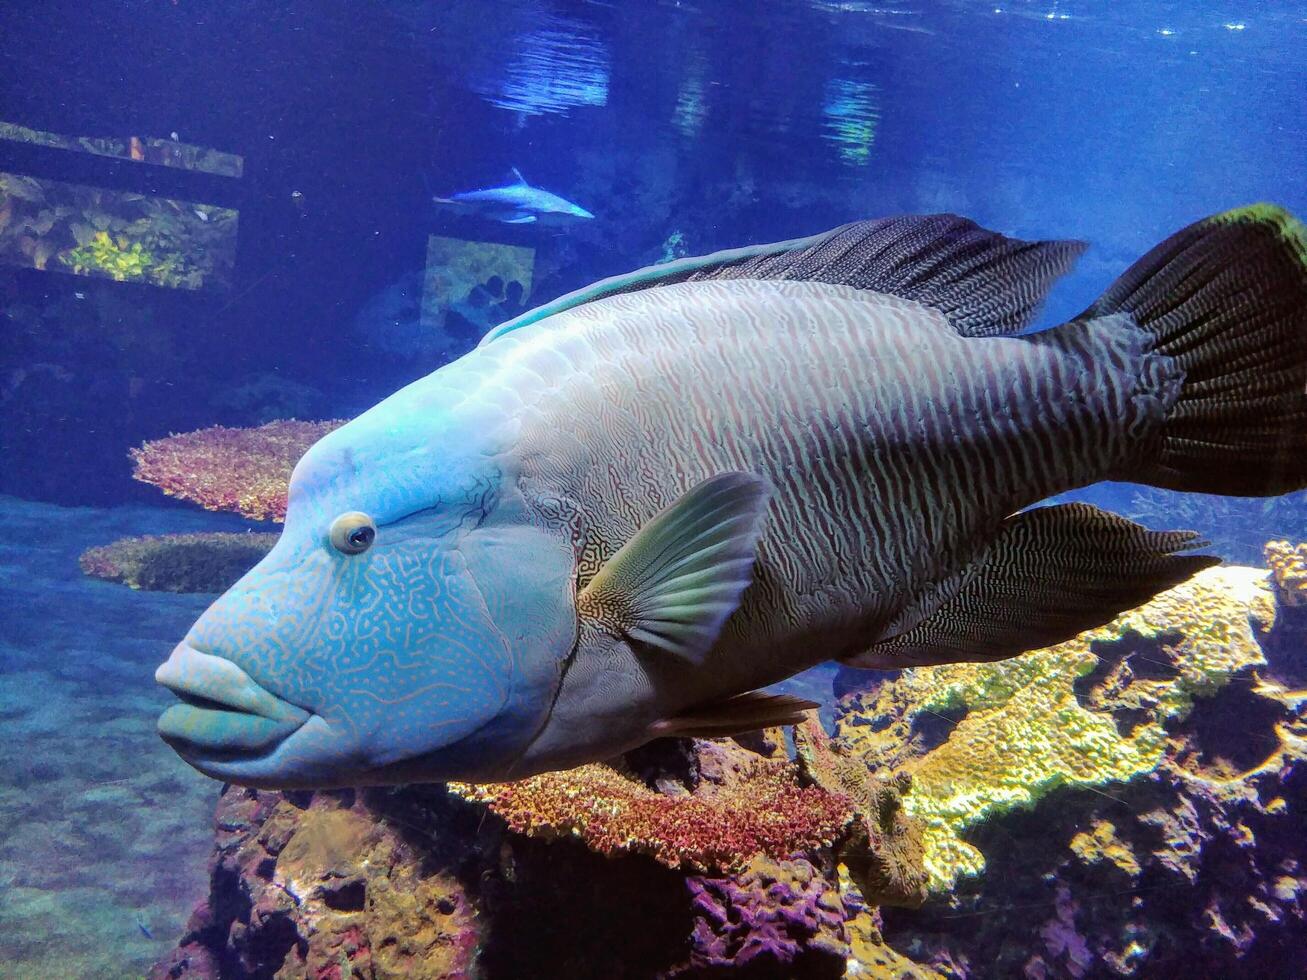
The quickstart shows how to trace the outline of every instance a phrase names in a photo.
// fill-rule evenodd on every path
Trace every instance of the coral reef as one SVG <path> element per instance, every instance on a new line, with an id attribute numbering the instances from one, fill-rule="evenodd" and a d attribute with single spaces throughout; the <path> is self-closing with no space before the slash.
<path id="1" fill-rule="evenodd" d="M 810 862 L 800 857 L 786 862 L 756 857 L 743 871 L 731 877 L 689 877 L 687 881 L 695 917 L 694 940 L 685 971 L 700 976 L 713 969 L 745 971 L 755 964 L 786 964 L 791 970 L 807 975 L 828 971 L 831 976 L 842 976 L 849 951 L 844 925 L 845 909 L 839 889 Z"/>
<path id="2" fill-rule="evenodd" d="M 289 420 L 272 422 L 252 429 L 236 429 L 219 426 L 151 441 L 131 451 L 135 479 L 161 488 L 166 494 L 194 502 L 209 510 L 232 511 L 252 520 L 284 521 L 289 478 L 296 462 L 313 443 L 344 423 L 340 421 L 313 422 Z"/>
<path id="3" fill-rule="evenodd" d="M 1220 566 L 1206 571 L 1107 625 L 1049 649 L 993 664 L 958 664 L 912 670 L 844 702 L 837 725 L 838 745 L 875 771 L 907 771 L 913 780 L 904 800 L 906 811 L 925 823 L 926 862 L 934 892 L 952 888 L 959 876 L 978 875 L 986 865 L 981 851 L 964 839 L 964 831 L 1013 809 L 1030 806 L 1061 787 L 1104 787 L 1143 775 L 1161 763 L 1170 727 L 1187 715 L 1195 697 L 1214 694 L 1236 674 L 1266 663 L 1257 639 L 1274 621 L 1274 603 L 1263 571 Z"/>
<path id="4" fill-rule="evenodd" d="M 793 760 L 779 728 L 735 740 L 660 740 L 613 762 L 506 784 L 284 794 L 228 788 L 220 802 L 210 900 L 198 909 L 181 948 L 156 968 L 155 977 L 271 976 L 900 977 L 1172 976 L 1198 957 L 1214 976 L 1249 977 L 1307 961 L 1307 766 L 1307 695 L 1270 679 L 1265 648 L 1285 613 L 1264 569 L 1215 568 L 1076 640 L 1003 663 L 925 668 L 899 675 L 862 674 L 862 689 L 840 699 L 835 739 L 810 721 L 793 729 Z"/>
<path id="5" fill-rule="evenodd" d="M 180 947 L 154 969 L 151 977 L 289 976 L 334 977 L 352 976 L 439 978 L 465 975 L 480 939 L 474 911 L 461 881 L 435 850 L 416 860 L 406 827 L 386 816 L 377 817 L 351 792 L 295 798 L 229 787 L 220 799 L 215 852 L 210 862 L 212 893 L 194 912 Z"/>
<path id="6" fill-rule="evenodd" d="M 1298 609 L 1307 608 L 1307 544 L 1292 545 L 1287 541 L 1273 541 L 1266 544 L 1265 553 L 1272 576 L 1272 582 L 1279 602 L 1288 609 Z"/>
<path id="7" fill-rule="evenodd" d="M 1266 544 L 1265 553 L 1271 572 L 1271 583 L 1279 608 L 1274 627 L 1263 643 L 1268 663 L 1266 675 L 1292 688 L 1307 688 L 1307 544 L 1293 545 L 1286 541 L 1273 541 Z"/>
<path id="8" fill-rule="evenodd" d="M 278 539 L 277 533 L 200 532 L 187 534 L 149 535 L 123 538 L 109 544 L 88 549 L 79 557 L 79 565 L 85 574 L 142 590 L 187 593 L 212 593 L 225 591 L 269 551 Z"/>
<path id="9" fill-rule="evenodd" d="M 818 785 L 852 799 L 854 814 L 850 830 L 840 842 L 836 854 L 856 883 L 864 899 L 876 905 L 897 905 L 915 907 L 925 899 L 927 882 L 921 824 L 904 811 L 902 799 L 911 786 L 911 777 L 903 771 L 888 776 L 873 773 L 864 762 L 849 758 L 837 751 L 825 731 L 810 719 L 795 728 L 794 736 L 799 765 L 804 775 Z"/>
<path id="10" fill-rule="evenodd" d="M 920 910 L 884 908 L 884 935 L 891 947 L 950 977 L 1141 976 L 1176 975 L 1198 959 L 1211 976 L 1281 975 L 1287 963 L 1307 963 L 1307 874 L 1300 841 L 1307 838 L 1307 697 L 1271 679 L 1273 641 L 1291 612 L 1283 581 L 1292 577 L 1297 549 L 1272 544 L 1267 557 L 1275 572 L 1231 567 L 1211 569 L 1097 630 L 1051 649 L 997 664 L 953 665 L 875 677 L 840 703 L 837 746 L 870 764 L 913 776 L 903 808 L 925 823 L 931 896 Z M 1302 643 L 1299 633 L 1278 643 Z"/>
<path id="11" fill-rule="evenodd" d="M 617 851 L 611 858 L 595 853 L 576 838 L 548 840 L 517 835 L 500 820 L 485 821 L 483 808 L 432 786 L 399 789 L 286 794 L 227 787 L 218 803 L 210 896 L 196 908 L 179 947 L 157 964 L 150 976 L 156 980 L 231 976 L 328 977 L 678 977 L 735 976 L 809 978 L 842 976 L 851 953 L 843 890 L 825 849 L 786 859 L 756 857 L 735 873 L 708 876 L 674 871 L 646 856 Z M 893 956 L 873 931 L 861 940 L 871 955 Z"/>
<path id="12" fill-rule="evenodd" d="M 987 874 L 916 912 L 887 910 L 886 936 L 899 950 L 931 950 L 934 963 L 950 976 L 1179 976 L 1201 962 L 1203 977 L 1291 976 L 1307 963 L 1307 874 L 1301 842 L 1307 838 L 1307 715 L 1302 696 L 1256 683 L 1249 674 L 1199 703 L 1173 734 L 1158 768 L 1110 791 L 1067 788 L 1028 811 L 1015 811 L 973 829 L 969 839 L 987 855 Z"/>
<path id="13" fill-rule="evenodd" d="M 799 786 L 795 767 L 784 761 L 755 758 L 719 770 L 730 774 L 720 782 L 702 780 L 695 792 L 672 795 L 650 788 L 636 778 L 605 764 L 590 764 L 564 773 L 547 773 L 512 783 L 480 785 L 451 783 L 450 790 L 468 800 L 483 802 L 515 832 L 542 837 L 574 836 L 599 853 L 609 855 L 622 851 L 645 853 L 670 868 L 705 870 L 738 868 L 757 855 L 779 858 L 828 845 L 839 836 L 852 817 L 848 799 L 815 786 Z"/>

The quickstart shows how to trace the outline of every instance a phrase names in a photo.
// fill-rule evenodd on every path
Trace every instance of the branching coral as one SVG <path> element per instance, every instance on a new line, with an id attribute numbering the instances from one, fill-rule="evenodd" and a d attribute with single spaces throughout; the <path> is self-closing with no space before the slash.
<path id="1" fill-rule="evenodd" d="M 219 426 L 151 441 L 131 451 L 135 479 L 157 486 L 167 494 L 199 504 L 209 510 L 234 511 L 253 520 L 284 520 L 289 479 L 296 462 L 313 443 L 344 423 L 340 421 L 313 422 L 290 420 L 273 422 L 249 430 Z"/>
<path id="2" fill-rule="evenodd" d="M 123 538 L 110 544 L 89 549 L 80 556 L 79 565 L 87 575 L 125 584 L 135 589 L 184 593 L 224 591 L 263 557 L 277 541 L 276 533 L 244 533 L 212 532 Z"/>
<path id="3" fill-rule="evenodd" d="M 1274 605 L 1262 571 L 1246 568 L 1212 568 L 1110 623 L 1050 649 L 994 664 L 959 664 L 913 670 L 845 703 L 837 730 L 842 748 L 877 769 L 903 769 L 913 777 L 904 799 L 905 810 L 925 823 L 926 863 L 933 891 L 949 888 L 959 875 L 977 874 L 985 867 L 982 853 L 960 836 L 968 827 L 1012 808 L 1030 806 L 1059 786 L 1101 787 L 1151 771 L 1162 758 L 1170 725 L 1188 715 L 1195 697 L 1214 694 L 1234 676 L 1266 662 L 1253 630 L 1267 628 L 1274 618 Z"/>
<path id="4" fill-rule="evenodd" d="M 835 749 L 827 733 L 811 718 L 793 730 L 800 769 L 808 779 L 831 792 L 847 796 L 853 802 L 855 817 L 836 852 L 869 904 L 916 907 L 925 899 L 927 882 L 921 824 L 904 813 L 902 796 L 911 787 L 911 778 L 903 771 L 884 779 L 872 773 L 863 760 L 845 757 Z"/>
<path id="5" fill-rule="evenodd" d="M 851 817 L 848 799 L 815 786 L 801 787 L 792 764 L 758 758 L 743 768 L 737 779 L 724 786 L 705 785 L 697 795 L 665 795 L 605 764 L 591 764 L 563 773 L 548 773 L 512 783 L 485 785 L 450 783 L 450 790 L 466 799 L 484 803 L 516 832 L 543 837 L 571 835 L 584 841 L 592 850 L 606 854 L 628 851 L 647 853 L 668 867 L 700 871 L 737 869 L 759 854 L 780 858 L 835 841 Z"/>

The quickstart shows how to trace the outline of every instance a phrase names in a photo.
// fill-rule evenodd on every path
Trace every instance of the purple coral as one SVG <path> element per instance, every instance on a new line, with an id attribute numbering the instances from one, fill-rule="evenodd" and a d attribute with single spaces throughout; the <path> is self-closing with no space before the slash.
<path id="1" fill-rule="evenodd" d="M 844 927 L 844 906 L 832 883 L 808 861 L 800 858 L 786 861 L 754 860 L 743 873 L 726 877 L 688 876 L 687 881 L 695 917 L 689 971 L 740 969 L 750 967 L 785 968 L 787 976 L 813 965 L 810 961 L 829 958 L 843 963 L 848 951 Z"/>

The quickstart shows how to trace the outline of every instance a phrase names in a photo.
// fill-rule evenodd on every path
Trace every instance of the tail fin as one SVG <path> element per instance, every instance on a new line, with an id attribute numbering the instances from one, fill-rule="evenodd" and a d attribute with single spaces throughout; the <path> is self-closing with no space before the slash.
<path id="1" fill-rule="evenodd" d="M 1178 232 L 1137 261 L 1082 317 L 1087 318 L 1126 313 L 1152 337 L 1152 350 L 1167 356 L 1183 374 L 1179 393 L 1160 428 L 1123 478 L 1173 489 L 1248 496 L 1273 496 L 1307 486 L 1307 229 L 1288 212 L 1274 205 L 1258 204 L 1209 217 Z"/>

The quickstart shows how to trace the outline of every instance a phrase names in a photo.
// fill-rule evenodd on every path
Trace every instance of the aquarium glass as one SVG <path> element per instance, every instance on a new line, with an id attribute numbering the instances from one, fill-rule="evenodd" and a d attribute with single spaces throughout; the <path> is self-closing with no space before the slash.
<path id="1" fill-rule="evenodd" d="M 438 0 L 52 0 L 0 4 L 0 734 L 0 977 L 1287 977 L 1307 974 L 1307 235 L 1307 7 L 1245 0 Z"/>

